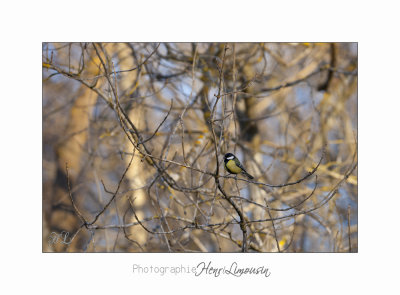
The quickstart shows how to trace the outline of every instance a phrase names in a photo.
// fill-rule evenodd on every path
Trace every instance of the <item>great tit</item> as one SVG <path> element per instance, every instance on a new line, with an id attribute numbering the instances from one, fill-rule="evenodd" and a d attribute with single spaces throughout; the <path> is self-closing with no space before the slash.
<path id="1" fill-rule="evenodd" d="M 247 172 L 242 165 L 235 155 L 234 155 L 231 153 L 227 153 L 226 155 L 225 153 L 224 159 L 225 167 L 228 172 L 232 174 L 237 174 L 242 173 L 248 177 L 249 179 L 253 179 L 254 177 L 247 173 Z"/>

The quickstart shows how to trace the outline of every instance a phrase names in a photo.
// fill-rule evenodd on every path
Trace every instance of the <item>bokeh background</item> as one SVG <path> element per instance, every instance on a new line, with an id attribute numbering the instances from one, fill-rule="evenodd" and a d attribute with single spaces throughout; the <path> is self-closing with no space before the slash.
<path id="1" fill-rule="evenodd" d="M 357 137 L 357 43 L 43 43 L 43 252 L 242 252 L 244 240 L 248 252 L 358 252 Z M 249 181 L 244 176 L 232 177 L 223 168 L 223 154 L 233 152 L 256 179 Z M 244 239 L 241 218 L 245 221 L 247 235 Z M 217 186 L 217 178 L 226 195 Z"/>

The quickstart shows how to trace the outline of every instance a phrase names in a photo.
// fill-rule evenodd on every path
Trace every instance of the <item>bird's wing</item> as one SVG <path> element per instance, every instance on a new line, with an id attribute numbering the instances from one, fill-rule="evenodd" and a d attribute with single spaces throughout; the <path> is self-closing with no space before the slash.
<path id="1" fill-rule="evenodd" d="M 238 159 L 236 158 L 234 159 L 237 166 L 241 168 L 241 169 L 245 171 L 244 167 L 242 165 Z"/>

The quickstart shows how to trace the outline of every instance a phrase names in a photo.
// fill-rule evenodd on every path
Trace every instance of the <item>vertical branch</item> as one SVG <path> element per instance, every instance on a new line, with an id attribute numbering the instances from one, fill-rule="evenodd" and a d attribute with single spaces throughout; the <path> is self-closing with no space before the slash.
<path id="1" fill-rule="evenodd" d="M 233 68 L 232 72 L 233 86 L 233 97 L 232 110 L 234 126 L 235 134 L 234 153 L 235 154 L 236 153 L 236 149 L 238 137 L 238 132 L 236 111 L 237 91 L 236 81 L 237 79 L 236 60 L 236 45 L 234 42 L 233 47 Z"/>
<path id="2" fill-rule="evenodd" d="M 72 195 L 70 183 L 70 178 L 69 173 L 68 162 L 65 163 L 66 171 L 67 181 L 68 193 L 72 204 L 74 209 L 78 216 L 86 227 L 87 223 L 87 222 L 83 216 L 80 212 L 75 203 Z"/>
<path id="3" fill-rule="evenodd" d="M 218 149 L 217 138 L 215 133 L 214 122 L 216 107 L 221 96 L 222 87 L 223 83 L 223 69 L 224 67 L 227 47 L 225 44 L 223 55 L 221 67 L 218 66 L 219 74 L 219 84 L 218 93 L 216 96 L 216 100 L 212 110 L 211 116 L 210 117 L 211 129 L 214 141 L 214 147 L 216 163 L 216 171 L 214 177 L 218 188 L 224 197 L 231 205 L 240 217 L 240 226 L 242 233 L 242 252 L 247 252 L 247 231 L 245 218 L 242 212 L 232 199 L 229 197 L 223 189 L 219 181 L 219 168 Z"/>
<path id="4" fill-rule="evenodd" d="M 269 217 L 271 220 L 272 227 L 274 232 L 274 236 L 276 243 L 278 251 L 279 252 L 281 252 L 279 242 L 277 235 L 276 229 L 275 225 L 274 220 L 272 217 L 269 206 L 266 200 L 267 213 L 268 212 Z"/>
<path id="5" fill-rule="evenodd" d="M 352 252 L 351 241 L 351 236 L 350 219 L 350 209 L 351 209 L 350 205 L 348 205 L 347 212 L 348 234 L 348 238 L 349 250 L 350 254 Z"/>

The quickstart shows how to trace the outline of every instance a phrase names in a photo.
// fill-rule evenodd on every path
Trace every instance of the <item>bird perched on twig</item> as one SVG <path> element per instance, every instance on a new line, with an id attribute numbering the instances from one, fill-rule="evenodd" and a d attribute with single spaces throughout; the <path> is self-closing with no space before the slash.
<path id="1" fill-rule="evenodd" d="M 234 174 L 238 174 L 242 173 L 248 177 L 249 179 L 253 179 L 254 177 L 249 174 L 244 168 L 236 156 L 231 153 L 226 153 L 224 157 L 225 168 L 229 173 Z"/>

